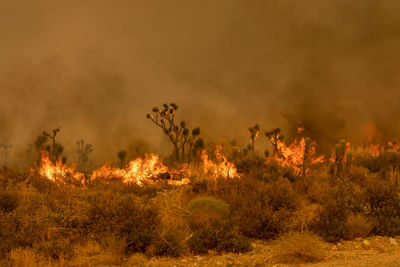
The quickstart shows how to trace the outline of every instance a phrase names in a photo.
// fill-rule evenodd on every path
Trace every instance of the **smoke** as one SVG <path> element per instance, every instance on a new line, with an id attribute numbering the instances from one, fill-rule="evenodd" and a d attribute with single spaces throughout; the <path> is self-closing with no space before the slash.
<path id="1" fill-rule="evenodd" d="M 61 125 L 60 142 L 64 144 L 71 160 L 75 157 L 75 141 L 81 138 L 94 146 L 94 156 L 100 160 L 111 160 L 120 149 L 136 150 L 134 140 L 141 140 L 138 146 L 157 151 L 163 143 L 162 133 L 144 117 L 155 106 L 175 101 L 179 106 L 178 117 L 187 121 L 190 127 L 200 126 L 205 139 L 235 138 L 244 145 L 248 141 L 247 127 L 260 123 L 263 131 L 280 126 L 289 137 L 297 120 L 303 121 L 311 137 L 320 141 L 324 151 L 342 137 L 360 143 L 364 138 L 363 126 L 373 121 L 386 137 L 397 137 L 400 133 L 398 114 L 400 41 L 400 19 L 397 13 L 400 3 L 396 0 L 316 0 L 248 1 L 232 0 L 210 1 L 145 1 L 101 0 L 64 2 L 44 0 L 2 0 L 0 4 L 0 141 L 13 144 L 15 151 L 23 152 L 28 144 L 45 129 L 50 130 Z M 266 137 L 260 143 L 267 144 Z M 144 145 L 144 139 L 151 145 Z"/>

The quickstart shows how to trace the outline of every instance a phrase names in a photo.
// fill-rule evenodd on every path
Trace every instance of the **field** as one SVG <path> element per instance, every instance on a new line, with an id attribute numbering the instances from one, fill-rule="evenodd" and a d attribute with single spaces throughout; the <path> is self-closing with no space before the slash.
<path id="1" fill-rule="evenodd" d="M 352 148 L 348 142 L 340 141 L 330 155 L 316 155 L 316 143 L 301 136 L 290 143 L 284 142 L 277 129 L 266 134 L 272 143 L 273 151 L 262 156 L 250 146 L 242 151 L 234 143 L 209 145 L 192 153 L 192 161 L 167 159 L 165 164 L 157 155 L 151 154 L 137 158 L 119 167 L 107 165 L 95 170 L 82 171 L 71 165 L 52 159 L 52 150 L 41 151 L 41 163 L 25 171 L 18 171 L 5 167 L 1 169 L 0 180 L 0 238 L 0 255 L 3 265 L 26 266 L 125 266 L 140 265 L 157 266 L 169 263 L 179 265 L 202 265 L 197 259 L 205 259 L 204 266 L 213 262 L 240 265 L 242 260 L 250 265 L 257 266 L 279 263 L 285 264 L 323 262 L 332 258 L 332 251 L 343 250 L 343 244 L 358 244 L 359 248 L 386 251 L 396 249 L 398 240 L 391 238 L 400 235 L 400 153 L 395 143 L 387 145 L 371 145 L 362 149 Z M 249 130 L 250 140 L 256 140 L 259 130 L 255 127 L 255 135 Z M 376 242 L 375 236 L 386 236 L 385 242 Z"/>

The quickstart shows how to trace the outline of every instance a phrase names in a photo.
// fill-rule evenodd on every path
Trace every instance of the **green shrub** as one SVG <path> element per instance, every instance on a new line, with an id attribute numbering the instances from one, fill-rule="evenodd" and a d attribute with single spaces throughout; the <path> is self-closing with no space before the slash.
<path id="1" fill-rule="evenodd" d="M 190 213 L 189 220 L 189 225 L 192 230 L 196 230 L 200 228 L 208 226 L 215 221 L 222 221 L 228 216 L 229 212 L 229 205 L 224 202 L 224 201 L 217 199 L 213 197 L 196 197 L 189 202 L 187 208 Z"/>

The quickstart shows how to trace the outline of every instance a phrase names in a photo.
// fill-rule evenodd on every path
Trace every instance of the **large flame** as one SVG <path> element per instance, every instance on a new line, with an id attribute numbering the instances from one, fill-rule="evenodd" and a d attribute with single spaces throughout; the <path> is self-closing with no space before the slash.
<path id="1" fill-rule="evenodd" d="M 288 145 L 283 141 L 278 139 L 277 144 L 278 153 L 275 156 L 275 160 L 278 161 L 281 165 L 290 167 L 295 170 L 296 173 L 299 174 L 303 171 L 304 161 L 309 166 L 318 163 L 324 162 L 324 155 L 316 157 L 316 147 L 317 145 L 315 141 L 311 141 L 308 145 L 307 149 L 306 139 L 303 137 L 299 139 L 295 139 L 292 143 Z M 302 126 L 298 126 L 297 131 L 298 135 L 306 129 Z M 304 171 L 308 173 L 309 167 L 305 167 Z"/>
<path id="2" fill-rule="evenodd" d="M 219 145 L 215 148 L 215 152 L 216 162 L 210 160 L 205 150 L 202 151 L 201 158 L 202 165 L 204 173 L 215 179 L 220 177 L 225 178 L 230 178 L 239 177 L 238 171 L 233 163 L 227 160 L 226 156 L 221 152 L 223 146 Z"/>
<path id="3" fill-rule="evenodd" d="M 189 173 L 188 168 L 185 166 L 180 170 L 171 169 L 164 165 L 159 159 L 158 155 L 150 154 L 142 158 L 137 158 L 129 163 L 127 167 L 123 169 L 112 167 L 108 164 L 92 172 L 91 178 L 92 180 L 99 179 L 120 179 L 127 184 L 133 184 L 135 183 L 139 185 L 151 184 L 159 180 L 166 180 L 168 184 L 181 185 L 189 183 L 189 178 L 188 180 Z"/>
<path id="4" fill-rule="evenodd" d="M 189 178 L 190 174 L 189 168 L 187 164 L 182 165 L 180 169 L 171 168 L 164 165 L 156 154 L 149 154 L 142 158 L 140 157 L 133 160 L 124 168 L 118 168 L 107 164 L 98 169 L 94 170 L 91 174 L 86 176 L 87 181 L 119 179 L 124 183 L 141 185 L 152 184 L 158 181 L 162 181 L 171 185 L 184 185 L 190 182 Z M 85 184 L 85 175 L 79 172 L 73 167 L 69 167 L 61 162 L 53 163 L 49 158 L 48 153 L 42 151 L 42 158 L 39 173 L 43 176 L 54 182 L 63 184 L 74 183 Z M 218 146 L 215 152 L 216 163 L 208 158 L 204 150 L 201 157 L 203 172 L 215 179 L 220 177 L 227 178 L 231 178 L 239 176 L 236 168 L 233 163 L 228 161 L 226 157 L 221 152 L 222 146 Z"/>
<path id="5" fill-rule="evenodd" d="M 77 172 L 74 166 L 68 167 L 60 161 L 53 163 L 50 159 L 48 151 L 41 151 L 41 165 L 39 171 L 40 175 L 47 177 L 50 180 L 54 182 L 64 184 L 68 183 L 79 184 L 83 184 L 85 179 L 84 173 Z"/>

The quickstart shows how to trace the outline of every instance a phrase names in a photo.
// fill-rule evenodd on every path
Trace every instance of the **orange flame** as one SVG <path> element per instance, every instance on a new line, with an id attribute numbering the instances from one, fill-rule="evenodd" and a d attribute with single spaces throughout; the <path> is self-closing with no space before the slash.
<path id="1" fill-rule="evenodd" d="M 202 165 L 204 173 L 208 174 L 210 177 L 215 179 L 220 177 L 225 178 L 232 178 L 239 177 L 239 175 L 235 166 L 232 162 L 228 161 L 225 155 L 221 152 L 223 146 L 219 145 L 218 144 L 215 151 L 216 163 L 209 159 L 209 158 L 205 150 L 202 151 L 201 156 Z"/>
<path id="2" fill-rule="evenodd" d="M 184 185 L 189 183 L 189 170 L 187 165 L 185 165 L 179 170 L 169 168 L 160 161 L 158 156 L 154 154 L 144 156 L 144 158 L 137 158 L 129 163 L 126 168 L 120 169 L 107 164 L 96 170 L 95 169 L 88 178 L 92 181 L 98 179 L 102 179 L 106 180 L 111 179 L 120 179 L 123 183 L 130 184 L 134 183 L 140 185 L 151 184 L 157 181 L 164 181 L 171 185 Z M 54 182 L 64 184 L 70 183 L 83 185 L 85 180 L 85 175 L 77 171 L 74 166 L 69 167 L 58 161 L 55 165 L 49 158 L 49 154 L 46 152 L 42 152 L 41 157 L 41 166 L 40 164 L 39 174 Z"/>
<path id="3" fill-rule="evenodd" d="M 127 167 L 123 169 L 112 167 L 108 164 L 92 172 L 91 179 L 93 180 L 102 178 L 103 179 L 120 179 L 127 184 L 135 184 L 142 185 L 155 183 L 158 180 L 166 179 L 168 184 L 179 185 L 183 185 L 189 183 L 189 179 L 187 178 L 189 175 L 187 166 L 180 170 L 171 169 L 164 165 L 159 159 L 158 155 L 150 154 L 142 158 L 137 158 L 129 163 Z M 183 178 L 178 181 L 177 178 Z"/>
<path id="4" fill-rule="evenodd" d="M 41 151 L 41 164 L 39 174 L 46 177 L 50 180 L 57 183 L 65 184 L 70 183 L 79 184 L 83 184 L 85 177 L 83 173 L 77 172 L 74 166 L 68 167 L 60 161 L 56 162 L 55 164 L 50 160 L 48 151 Z"/>
<path id="5" fill-rule="evenodd" d="M 305 154 L 306 148 L 306 142 L 304 136 L 299 140 L 294 140 L 292 144 L 286 145 L 283 141 L 279 140 L 277 142 L 277 148 L 279 152 L 275 156 L 275 160 L 277 160 L 281 165 L 290 167 L 295 170 L 296 173 L 299 174 L 301 173 L 304 160 L 304 157 L 307 156 L 306 163 L 311 165 L 324 162 L 324 156 L 315 157 L 316 153 L 316 142 L 312 141 L 309 145 L 308 152 L 306 156 L 306 152 Z M 299 126 L 296 131 L 300 134 L 306 128 Z M 307 168 L 306 171 L 307 172 L 309 168 Z"/>

